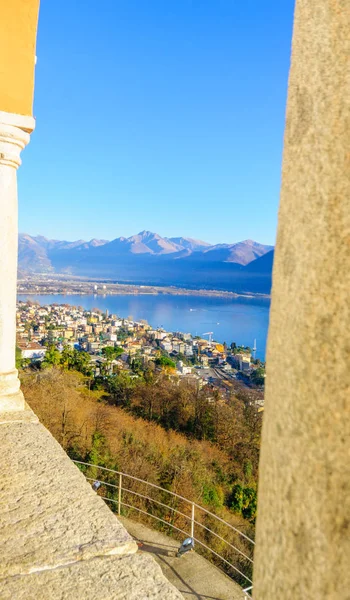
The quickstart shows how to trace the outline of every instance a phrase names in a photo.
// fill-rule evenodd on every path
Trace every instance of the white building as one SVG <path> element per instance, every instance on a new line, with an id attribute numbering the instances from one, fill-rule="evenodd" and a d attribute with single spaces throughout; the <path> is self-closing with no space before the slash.
<path id="1" fill-rule="evenodd" d="M 242 356 L 242 357 L 239 362 L 239 369 L 242 371 L 246 371 L 250 369 L 250 357 L 246 356 Z"/>
<path id="2" fill-rule="evenodd" d="M 171 352 L 173 348 L 172 343 L 168 340 L 164 340 L 160 343 L 160 347 L 167 352 Z"/>
<path id="3" fill-rule="evenodd" d="M 18 344 L 21 350 L 23 359 L 38 360 L 42 360 L 46 353 L 47 349 L 36 342 L 29 342 L 26 344 Z"/>
<path id="4" fill-rule="evenodd" d="M 179 374 L 183 375 L 187 375 L 191 374 L 192 370 L 192 368 L 183 364 L 183 361 L 178 361 L 176 365 L 177 371 Z"/>

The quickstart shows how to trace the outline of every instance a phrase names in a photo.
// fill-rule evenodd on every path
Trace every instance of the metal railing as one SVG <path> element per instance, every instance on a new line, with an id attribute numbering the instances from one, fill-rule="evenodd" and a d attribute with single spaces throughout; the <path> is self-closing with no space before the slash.
<path id="1" fill-rule="evenodd" d="M 117 512 L 120 516 L 122 507 L 130 510 L 134 510 L 155 520 L 170 528 L 191 538 L 208 553 L 214 556 L 226 566 L 225 572 L 232 570 L 239 577 L 241 585 L 245 581 L 243 591 L 247 599 L 251 598 L 252 582 L 251 575 L 253 563 L 252 555 L 255 542 L 247 535 L 220 517 L 194 502 L 176 493 L 157 485 L 128 474 L 77 460 L 72 460 L 75 464 L 80 465 L 88 481 L 100 483 L 100 497 L 116 506 Z M 127 482 L 141 484 L 154 491 L 161 492 L 162 496 L 167 494 L 174 501 L 180 501 L 189 508 L 189 514 L 167 503 L 154 498 L 147 493 L 142 493 L 130 487 L 123 487 Z M 208 519 L 222 528 L 224 526 L 238 542 L 241 542 L 241 548 L 213 530 L 214 525 L 208 526 L 198 519 Z M 208 534 L 225 546 L 225 556 L 209 545 Z M 126 503 L 125 496 L 146 501 L 146 510 L 130 500 Z M 161 511 L 161 516 L 154 514 L 154 507 L 164 509 L 171 514 L 164 515 Z M 180 517 L 186 524 L 180 527 L 172 522 L 176 516 Z M 90 477 L 85 472 L 93 468 L 94 477 Z M 117 483 L 112 483 L 104 479 L 110 475 Z M 104 485 L 106 489 L 105 495 L 102 495 Z M 101 471 L 100 476 L 94 475 Z M 215 561 L 216 567 L 220 565 Z"/>

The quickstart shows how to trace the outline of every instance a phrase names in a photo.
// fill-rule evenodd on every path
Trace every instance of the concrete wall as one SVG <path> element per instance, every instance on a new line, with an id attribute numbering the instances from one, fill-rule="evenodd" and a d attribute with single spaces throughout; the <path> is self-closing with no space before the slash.
<path id="1" fill-rule="evenodd" d="M 32 112 L 34 85 L 34 69 L 36 36 L 39 4 L 39 0 L 0 0 L 0 111 L 31 116 Z"/>
<path id="2" fill-rule="evenodd" d="M 311 598 L 318 600 L 350 597 L 350 255 L 350 10 L 349 0 L 297 0 L 296 6 L 286 122 L 278 235 L 273 278 L 273 291 L 267 357 L 266 399 L 260 469 L 254 599 L 258 600 Z"/>

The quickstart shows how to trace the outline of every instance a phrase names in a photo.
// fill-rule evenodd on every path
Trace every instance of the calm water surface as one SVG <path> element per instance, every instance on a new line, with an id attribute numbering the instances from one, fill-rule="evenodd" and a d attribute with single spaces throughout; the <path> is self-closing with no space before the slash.
<path id="1" fill-rule="evenodd" d="M 266 299 L 238 298 L 234 299 L 196 296 L 146 295 L 97 296 L 79 295 L 18 295 L 19 300 L 35 300 L 42 305 L 55 303 L 81 306 L 87 309 L 98 308 L 104 311 L 108 309 L 109 313 L 124 317 L 132 316 L 135 320 L 146 319 L 153 328 L 162 327 L 169 331 L 176 331 L 187 332 L 193 335 L 202 335 L 206 332 L 213 331 L 215 340 L 229 344 L 234 341 L 238 344 L 252 346 L 256 337 L 257 345 L 257 357 L 264 360 L 268 326 L 270 301 Z"/>

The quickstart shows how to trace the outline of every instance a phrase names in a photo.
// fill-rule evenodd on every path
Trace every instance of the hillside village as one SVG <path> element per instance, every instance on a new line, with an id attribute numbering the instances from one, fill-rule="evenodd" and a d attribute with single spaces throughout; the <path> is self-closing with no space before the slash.
<path id="1" fill-rule="evenodd" d="M 193 383 L 200 387 L 207 385 L 220 388 L 223 394 L 230 392 L 234 381 L 240 380 L 247 385 L 263 386 L 265 374 L 263 363 L 253 357 L 250 348 L 237 346 L 234 342 L 229 346 L 212 341 L 210 334 L 206 340 L 188 333 L 168 332 L 163 329 L 154 329 L 145 321 L 135 321 L 130 317 L 125 319 L 113 314 L 103 313 L 98 309 L 88 311 L 80 307 L 74 307 L 66 304 L 41 306 L 33 301 L 17 303 L 17 346 L 22 366 L 35 365 L 39 366 L 52 347 L 62 352 L 66 347 L 89 354 L 91 373 L 94 377 L 116 373 L 122 370 L 136 372 L 138 367 L 165 370 L 172 375 Z"/>

